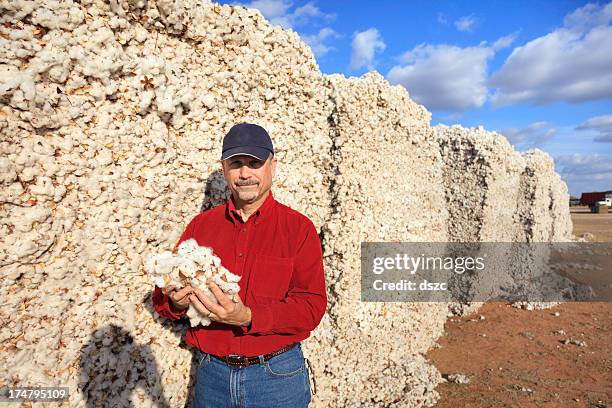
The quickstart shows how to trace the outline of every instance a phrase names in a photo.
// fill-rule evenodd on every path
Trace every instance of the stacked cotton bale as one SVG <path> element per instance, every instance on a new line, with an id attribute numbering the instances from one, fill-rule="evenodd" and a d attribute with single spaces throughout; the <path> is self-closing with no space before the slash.
<path id="1" fill-rule="evenodd" d="M 435 127 L 443 163 L 444 183 L 450 218 L 449 227 L 450 240 L 458 242 L 527 242 L 568 240 L 571 227 L 567 205 L 563 208 L 561 202 L 566 203 L 567 188 L 555 172 L 550 157 L 538 151 L 527 153 L 523 156 L 516 152 L 502 135 L 479 128 L 466 129 L 459 126 L 449 127 L 441 125 Z M 511 288 L 518 284 L 515 290 L 523 289 L 520 282 L 542 275 L 546 270 L 545 263 L 547 258 L 542 252 L 544 247 L 530 248 L 500 244 L 496 246 L 488 246 L 487 276 L 476 276 L 469 287 L 463 288 L 476 299 L 484 299 L 498 295 L 500 287 Z M 453 310 L 462 313 L 469 313 L 478 309 L 480 302 L 454 305 Z M 534 289 L 526 286 L 525 291 Z"/>
<path id="2" fill-rule="evenodd" d="M 333 347 L 326 351 L 326 358 L 317 362 L 317 372 L 324 373 L 325 386 L 320 388 L 317 406 L 418 406 L 435 401 L 437 393 L 433 390 L 441 378 L 437 370 L 426 363 L 421 354 L 426 352 L 442 332 L 448 309 L 444 303 L 374 303 L 360 302 L 360 243 L 370 241 L 446 241 L 446 210 L 438 204 L 443 192 L 439 179 L 440 165 L 436 142 L 429 126 L 430 114 L 422 107 L 411 101 L 403 88 L 391 87 L 379 74 L 371 73 L 357 79 L 334 75 L 330 77 L 335 108 L 331 119 L 334 144 L 334 170 L 338 175 L 334 178 L 331 217 L 323 228 L 326 269 L 331 276 L 330 289 L 334 296 L 329 312 L 333 325 Z"/>
<path id="3" fill-rule="evenodd" d="M 519 153 L 515 151 L 504 137 L 494 132 L 489 132 L 481 128 L 464 128 L 457 125 L 450 127 L 439 125 L 434 128 L 440 146 L 446 202 L 449 213 L 449 240 L 455 242 L 511 242 L 524 240 L 522 228 L 518 222 L 517 205 L 522 170 L 525 164 Z"/>
<path id="4" fill-rule="evenodd" d="M 542 242 L 562 242 L 571 241 L 572 226 L 569 211 L 569 196 L 566 184 L 561 180 L 559 176 L 554 170 L 554 162 L 548 154 L 535 148 L 521 154 L 525 160 L 525 168 L 521 176 L 520 199 L 518 209 L 519 214 L 525 233 L 526 241 L 535 243 Z M 559 302 L 551 302 L 533 301 L 531 302 L 516 302 L 514 306 L 529 309 L 538 309 L 552 307 Z M 541 245 L 536 259 L 544 262 L 549 258 L 541 252 L 545 250 Z M 554 287 L 552 279 L 548 286 Z M 540 270 L 547 270 L 543 265 Z"/>
<path id="5" fill-rule="evenodd" d="M 532 242 L 565 241 L 570 240 L 572 227 L 569 215 L 567 186 L 555 172 L 552 159 L 544 152 L 536 150 L 519 154 L 502 135 L 479 128 L 463 128 L 457 125 L 450 127 L 439 125 L 434 128 L 440 145 L 446 199 L 449 211 L 449 240 L 457 242 Z"/>
<path id="6" fill-rule="evenodd" d="M 69 406 L 85 406 L 85 399 L 123 405 L 133 391 L 136 406 L 164 400 L 172 406 L 182 406 L 187 398 L 191 363 L 191 353 L 178 347 L 184 326 L 164 328 L 150 305 L 151 286 L 141 267 L 144 256 L 172 248 L 185 225 L 200 210 L 227 197 L 219 170 L 220 140 L 234 122 L 255 121 L 267 127 L 275 140 L 280 161 L 275 192 L 279 199 L 309 215 L 320 228 L 329 208 L 325 173 L 330 149 L 324 82 L 309 48 L 292 33 L 271 27 L 256 11 L 187 1 L 180 7 L 172 2 L 61 2 L 40 0 L 35 2 L 3 2 L 0 6 L 0 113 L 2 185 L 1 227 L 4 239 L 0 250 L 2 303 L 0 307 L 3 373 L 0 385 L 58 385 L 71 387 Z M 159 385 L 146 379 L 159 377 Z"/>
<path id="7" fill-rule="evenodd" d="M 572 234 L 573 228 L 569 208 L 569 194 L 567 184 L 563 181 L 558 173 L 554 172 L 552 175 L 550 190 L 551 194 L 551 205 L 550 209 L 553 220 L 552 225 L 551 242 L 567 242 L 572 240 Z"/>
<path id="8" fill-rule="evenodd" d="M 558 241 L 562 242 L 571 240 L 572 223 L 569 213 L 569 197 L 567 187 L 554 170 L 554 162 L 548 154 L 540 150 L 536 149 L 522 153 L 525 160 L 525 168 L 521 177 L 521 199 L 519 203 L 519 212 L 528 242 L 541 242 Z"/>
<path id="9" fill-rule="evenodd" d="M 524 240 L 521 226 L 518 222 L 517 205 L 521 171 L 524 166 L 523 159 L 511 146 L 504 137 L 494 132 L 489 132 L 480 127 L 476 128 L 466 128 L 456 125 L 450 127 L 438 124 L 434 129 L 439 145 L 441 158 L 443 163 L 442 169 L 446 203 L 449 214 L 449 242 L 511 242 Z M 505 259 L 506 247 L 487 247 L 487 274 L 476 275 L 469 283 L 461 281 L 461 293 L 467 298 L 481 300 L 495 294 L 499 285 L 510 282 L 510 278 L 500 264 L 494 264 L 495 260 Z M 460 314 L 468 314 L 477 310 L 483 303 L 467 301 L 451 305 L 453 312 Z"/>

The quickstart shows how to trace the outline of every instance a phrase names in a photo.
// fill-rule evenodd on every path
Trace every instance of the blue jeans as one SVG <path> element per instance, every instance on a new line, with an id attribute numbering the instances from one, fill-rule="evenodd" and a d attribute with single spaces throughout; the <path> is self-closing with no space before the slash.
<path id="1" fill-rule="evenodd" d="M 197 374 L 194 408 L 200 408 L 262 408 L 266 407 L 283 408 L 303 408 L 308 406 L 311 400 L 309 378 L 300 343 L 293 348 L 262 363 L 245 367 L 232 367 L 206 353 L 200 353 L 200 358 Z M 264 360 L 260 355 L 260 361 Z"/>

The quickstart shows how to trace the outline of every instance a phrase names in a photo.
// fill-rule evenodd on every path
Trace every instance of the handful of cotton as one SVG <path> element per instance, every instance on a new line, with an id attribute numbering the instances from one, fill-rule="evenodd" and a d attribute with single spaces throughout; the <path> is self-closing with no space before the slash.
<path id="1" fill-rule="evenodd" d="M 179 289 L 188 285 L 194 288 L 199 288 L 212 299 L 217 300 L 206 284 L 209 279 L 217 284 L 226 295 L 231 296 L 238 293 L 240 288 L 237 282 L 241 279 L 222 266 L 220 258 L 214 255 L 211 248 L 198 245 L 197 240 L 189 239 L 180 244 L 176 254 L 167 251 L 160 254 L 149 257 L 144 266 L 145 270 L 150 276 L 153 283 L 158 287 L 163 288 L 170 285 L 174 285 Z M 207 317 L 202 315 L 190 304 L 187 313 L 192 327 L 201 324 L 206 327 L 211 321 Z"/>

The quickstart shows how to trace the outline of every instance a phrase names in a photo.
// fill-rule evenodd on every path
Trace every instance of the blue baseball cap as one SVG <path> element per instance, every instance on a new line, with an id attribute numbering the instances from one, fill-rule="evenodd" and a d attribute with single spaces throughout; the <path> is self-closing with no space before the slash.
<path id="1" fill-rule="evenodd" d="M 246 155 L 254 157 L 260 160 L 265 160 L 269 157 L 270 153 L 274 154 L 272 141 L 267 131 L 259 125 L 246 123 L 241 123 L 233 126 L 226 135 L 223 140 L 221 160 L 225 160 L 231 157 L 239 155 Z"/>

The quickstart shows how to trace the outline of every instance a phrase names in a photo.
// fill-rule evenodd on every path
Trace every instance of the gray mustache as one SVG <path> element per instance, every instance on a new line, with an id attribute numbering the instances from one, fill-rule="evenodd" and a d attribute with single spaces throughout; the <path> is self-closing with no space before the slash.
<path id="1" fill-rule="evenodd" d="M 258 182 L 253 180 L 238 180 L 234 183 L 238 186 L 243 186 L 254 185 L 258 184 Z"/>

